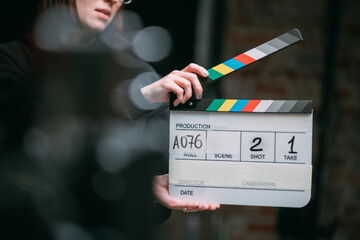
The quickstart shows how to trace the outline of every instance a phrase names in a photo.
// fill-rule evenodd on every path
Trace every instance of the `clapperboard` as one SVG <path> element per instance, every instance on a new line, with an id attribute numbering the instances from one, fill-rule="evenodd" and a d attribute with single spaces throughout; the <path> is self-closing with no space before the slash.
<path id="1" fill-rule="evenodd" d="M 204 99 L 199 101 L 192 99 L 186 103 L 176 107 L 170 106 L 169 170 L 169 187 L 170 195 L 178 199 L 186 201 L 212 202 L 221 204 L 286 207 L 303 207 L 309 202 L 311 195 L 312 161 L 312 100 L 254 100 L 232 99 Z M 302 40 L 300 32 L 295 29 L 208 70 L 210 74 L 209 78 L 201 80 L 204 87 L 221 77 L 230 73 L 273 53 Z"/>

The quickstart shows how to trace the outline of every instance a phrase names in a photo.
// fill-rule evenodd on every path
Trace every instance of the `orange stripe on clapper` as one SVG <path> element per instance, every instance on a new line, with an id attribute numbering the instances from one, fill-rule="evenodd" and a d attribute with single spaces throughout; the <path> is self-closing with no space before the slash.
<path id="1" fill-rule="evenodd" d="M 258 105 L 261 101 L 262 100 L 250 100 L 246 106 L 242 109 L 242 112 L 253 112 L 253 111 Z"/>
<path id="2" fill-rule="evenodd" d="M 233 58 L 240 62 L 246 65 L 247 65 L 255 61 L 256 60 L 251 57 L 243 53 Z"/>

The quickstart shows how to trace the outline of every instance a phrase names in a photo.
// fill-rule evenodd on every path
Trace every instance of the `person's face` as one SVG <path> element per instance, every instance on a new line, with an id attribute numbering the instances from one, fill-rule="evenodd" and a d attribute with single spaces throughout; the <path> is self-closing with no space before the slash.
<path id="1" fill-rule="evenodd" d="M 76 7 L 78 16 L 81 23 L 86 27 L 94 31 L 99 32 L 105 29 L 108 24 L 109 24 L 116 14 L 121 6 L 122 2 L 118 0 L 76 0 Z"/>

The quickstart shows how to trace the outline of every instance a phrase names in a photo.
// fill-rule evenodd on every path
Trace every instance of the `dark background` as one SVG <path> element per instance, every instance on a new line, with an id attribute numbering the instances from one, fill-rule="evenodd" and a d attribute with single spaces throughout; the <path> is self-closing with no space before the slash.
<path id="1" fill-rule="evenodd" d="M 308 206 L 302 209 L 293 209 L 234 206 L 223 206 L 219 211 L 193 214 L 174 212 L 169 220 L 159 227 L 159 239 L 360 239 L 360 189 L 359 166 L 360 126 L 359 122 L 360 92 L 359 70 L 360 64 L 360 21 L 358 15 L 360 4 L 355 0 L 340 1 L 330 0 L 316 0 L 312 1 L 298 0 L 290 1 L 282 0 L 270 1 L 216 0 L 213 8 L 216 18 L 216 24 L 212 24 L 214 41 L 210 52 L 209 68 L 275 37 L 293 28 L 297 28 L 303 33 L 304 41 L 291 48 L 261 61 L 225 78 L 217 85 L 208 90 L 214 97 L 254 99 L 313 99 L 314 118 L 313 161 L 314 167 L 312 200 Z M 135 0 L 128 8 L 138 12 L 147 26 L 155 25 L 164 27 L 171 32 L 174 43 L 171 55 L 159 63 L 151 63 L 162 75 L 174 69 L 181 69 L 195 59 L 194 43 L 196 35 L 196 17 L 199 12 L 199 1 L 194 0 L 174 1 L 145 1 Z M 31 27 L 36 11 L 36 4 L 32 1 L 23 0 L 9 3 L 10 7 L 2 8 L 1 23 L 1 42 L 8 41 L 20 36 Z"/>

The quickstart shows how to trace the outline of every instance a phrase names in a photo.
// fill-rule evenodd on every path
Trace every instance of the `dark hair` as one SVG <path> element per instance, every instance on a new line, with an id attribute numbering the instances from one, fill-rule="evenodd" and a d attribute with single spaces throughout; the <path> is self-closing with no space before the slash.
<path id="1" fill-rule="evenodd" d="M 39 13 L 43 13 L 52 10 L 56 9 L 61 10 L 62 14 L 63 12 L 64 17 L 72 19 L 74 22 L 78 22 L 78 17 L 76 9 L 76 0 L 38 0 L 38 5 Z"/>
<path id="2" fill-rule="evenodd" d="M 64 7 L 68 6 L 74 9 L 76 9 L 76 0 L 39 0 L 39 10 L 41 11 L 45 11 L 54 8 Z"/>

